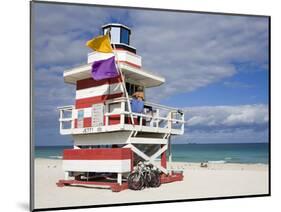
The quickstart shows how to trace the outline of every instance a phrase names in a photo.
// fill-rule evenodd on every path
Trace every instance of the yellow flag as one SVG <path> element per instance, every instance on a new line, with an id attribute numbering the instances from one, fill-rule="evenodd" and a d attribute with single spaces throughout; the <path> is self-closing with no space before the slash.
<path id="1" fill-rule="evenodd" d="M 111 46 L 109 36 L 107 35 L 103 35 L 105 36 L 98 36 L 88 41 L 87 40 L 86 46 L 87 46 L 92 49 L 99 52 L 108 53 L 112 53 L 113 51 Z"/>

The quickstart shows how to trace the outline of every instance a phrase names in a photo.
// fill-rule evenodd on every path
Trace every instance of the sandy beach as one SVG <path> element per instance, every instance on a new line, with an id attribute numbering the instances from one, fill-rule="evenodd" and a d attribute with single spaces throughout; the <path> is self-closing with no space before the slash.
<path id="1" fill-rule="evenodd" d="M 35 159 L 35 208 L 63 207 L 72 206 L 95 205 L 137 202 L 185 199 L 245 195 L 264 194 L 268 194 L 268 165 L 262 164 L 209 164 L 207 168 L 201 168 L 199 163 L 174 162 L 168 165 L 175 169 L 182 169 L 184 172 L 184 180 L 180 182 L 176 182 L 168 184 L 163 184 L 158 188 L 147 188 L 141 191 L 137 191 L 127 190 L 115 193 L 108 189 L 79 186 L 69 186 L 60 188 L 55 185 L 57 181 L 64 178 L 64 174 L 61 166 L 63 161 L 52 159 Z"/>

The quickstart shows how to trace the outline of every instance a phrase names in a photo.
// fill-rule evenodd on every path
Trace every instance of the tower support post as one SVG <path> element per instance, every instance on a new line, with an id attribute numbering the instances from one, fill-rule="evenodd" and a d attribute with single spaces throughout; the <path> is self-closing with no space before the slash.
<path id="1" fill-rule="evenodd" d="M 118 173 L 117 176 L 117 181 L 120 186 L 122 183 L 122 173 Z"/>
<path id="2" fill-rule="evenodd" d="M 161 166 L 166 169 L 167 167 L 167 160 L 166 151 L 164 151 L 161 155 Z M 163 146 L 165 145 L 161 145 L 161 149 Z"/>
<path id="3" fill-rule="evenodd" d="M 64 176 L 64 180 L 68 180 L 69 178 L 69 173 L 66 171 L 65 170 Z"/>

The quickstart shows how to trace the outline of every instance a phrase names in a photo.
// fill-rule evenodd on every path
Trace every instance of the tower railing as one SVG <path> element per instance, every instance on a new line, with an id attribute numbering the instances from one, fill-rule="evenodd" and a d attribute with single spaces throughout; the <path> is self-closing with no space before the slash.
<path id="1" fill-rule="evenodd" d="M 110 116 L 119 117 L 118 124 L 120 125 L 120 129 L 113 128 L 116 130 L 121 130 L 130 125 L 140 131 L 152 130 L 154 132 L 158 132 L 159 130 L 163 130 L 167 133 L 172 133 L 175 129 L 177 132 L 177 134 L 184 134 L 184 113 L 179 109 L 166 106 L 149 102 L 144 102 L 144 113 L 136 113 L 134 112 L 130 113 L 126 107 L 126 99 L 123 97 L 105 101 L 104 125 L 100 127 L 104 127 L 106 132 L 112 125 L 110 122 Z M 73 105 L 67 106 L 59 107 L 60 115 L 59 119 L 60 125 L 60 130 L 61 134 L 71 134 L 74 127 L 74 117 L 73 112 L 75 109 Z M 131 114 L 138 121 L 133 125 L 131 124 L 129 118 Z M 110 107 L 113 105 L 118 105 L 116 110 L 110 111 Z"/>
<path id="2" fill-rule="evenodd" d="M 59 110 L 59 118 L 60 130 L 61 134 L 71 134 L 71 131 L 74 127 L 74 118 L 73 114 L 74 106 L 72 105 L 67 105 L 69 106 L 64 106 L 56 108 Z"/>

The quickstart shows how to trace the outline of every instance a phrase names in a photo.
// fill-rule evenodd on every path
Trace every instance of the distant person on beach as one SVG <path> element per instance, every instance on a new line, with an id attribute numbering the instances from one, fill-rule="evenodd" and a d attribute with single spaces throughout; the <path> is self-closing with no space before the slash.
<path id="1" fill-rule="evenodd" d="M 200 167 L 205 168 L 209 167 L 208 166 L 208 164 L 206 163 L 201 162 Z"/>

